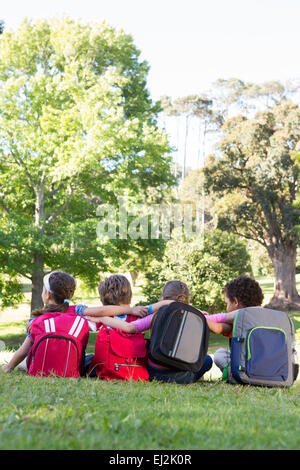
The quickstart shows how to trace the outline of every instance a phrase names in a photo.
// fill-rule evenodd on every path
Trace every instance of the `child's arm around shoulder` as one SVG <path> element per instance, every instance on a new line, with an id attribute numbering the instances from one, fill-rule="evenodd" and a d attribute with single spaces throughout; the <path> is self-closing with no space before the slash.
<path id="1" fill-rule="evenodd" d="M 206 316 L 206 320 L 209 328 L 213 333 L 218 334 L 229 334 L 231 331 L 232 327 L 230 324 L 224 323 L 217 323 L 213 321 L 209 320 Z"/>
<path id="2" fill-rule="evenodd" d="M 115 329 L 119 329 L 124 332 L 132 334 L 140 333 L 149 329 L 151 324 L 152 315 L 148 315 L 147 317 L 141 318 L 129 323 L 121 319 L 109 317 L 87 317 L 86 316 L 87 320 L 91 320 L 96 323 L 100 323 L 108 326 Z"/>
<path id="3" fill-rule="evenodd" d="M 237 310 L 227 313 L 208 314 L 207 312 L 202 312 L 206 318 L 210 320 L 211 321 L 218 323 L 227 323 L 232 324 L 236 315 L 238 311 L 239 310 Z"/>
<path id="4" fill-rule="evenodd" d="M 227 313 L 226 314 L 226 323 L 232 324 L 234 321 L 236 315 L 238 311 L 239 310 L 237 310 Z"/>
<path id="5" fill-rule="evenodd" d="M 119 315 L 126 314 L 135 316 L 143 318 L 148 315 L 150 306 L 140 306 L 142 305 L 132 307 L 128 306 L 104 305 L 106 306 L 92 307 L 86 307 L 82 313 L 87 317 L 111 317 Z M 163 300 L 155 303 L 151 305 L 151 312 L 154 313 L 158 311 L 160 307 L 170 304 L 174 300 Z M 91 321 L 94 320 L 91 318 L 87 318 Z"/>
<path id="6" fill-rule="evenodd" d="M 151 304 L 151 306 L 147 307 L 149 313 L 149 307 L 151 307 L 151 313 L 155 313 L 162 307 L 168 305 L 173 302 L 174 302 L 174 300 L 167 299 L 163 300 L 162 300 L 155 303 Z"/>
<path id="7" fill-rule="evenodd" d="M 124 332 L 127 333 L 132 333 L 132 334 L 136 333 L 136 329 L 133 323 L 129 323 L 123 320 L 117 318 L 102 316 L 104 317 L 91 317 L 87 316 L 86 319 L 94 322 L 103 324 L 115 329 L 119 329 Z"/>
<path id="8" fill-rule="evenodd" d="M 108 305 L 92 307 L 86 307 L 83 312 L 83 315 L 87 317 L 111 317 L 124 314 L 133 315 L 139 317 L 143 317 L 147 315 L 148 311 L 147 306 L 138 306 L 132 307 L 128 306 Z M 89 319 L 93 322 L 92 318 Z"/>

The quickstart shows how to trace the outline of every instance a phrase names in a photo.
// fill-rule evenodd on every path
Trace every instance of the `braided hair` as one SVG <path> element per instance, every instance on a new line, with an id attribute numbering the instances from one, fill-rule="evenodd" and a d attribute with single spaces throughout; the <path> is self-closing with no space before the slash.
<path id="1" fill-rule="evenodd" d="M 187 285 L 183 282 L 179 280 L 171 280 L 173 281 L 168 281 L 165 285 L 163 289 L 162 298 L 164 300 L 173 300 L 177 302 L 180 302 L 188 304 L 190 303 L 190 293 Z M 155 312 L 152 316 L 152 318 L 150 326 L 150 330 L 152 330 L 155 319 L 158 312 Z"/>
<path id="2" fill-rule="evenodd" d="M 190 295 L 189 290 L 186 284 L 183 282 L 179 280 L 173 280 L 167 282 L 164 287 L 163 290 L 162 298 L 165 299 L 174 300 L 178 302 L 182 302 L 188 304 L 190 301 Z"/>

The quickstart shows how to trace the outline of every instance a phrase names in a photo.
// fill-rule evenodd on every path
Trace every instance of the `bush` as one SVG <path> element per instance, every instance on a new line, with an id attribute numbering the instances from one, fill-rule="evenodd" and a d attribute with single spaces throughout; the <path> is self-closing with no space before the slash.
<path id="1" fill-rule="evenodd" d="M 5 308 L 19 303 L 23 301 L 22 285 L 17 279 L 8 277 L 4 275 L 0 277 L 0 310 Z"/>
<path id="2" fill-rule="evenodd" d="M 143 292 L 149 302 L 155 302 L 161 297 L 163 285 L 171 279 L 180 279 L 188 285 L 191 295 L 191 303 L 201 309 L 214 313 L 225 309 L 225 303 L 223 298 L 222 289 L 227 281 L 241 274 L 252 274 L 249 255 L 244 242 L 234 235 L 217 230 L 213 230 L 206 233 L 203 241 L 196 239 L 191 242 L 185 242 L 178 237 L 172 238 L 167 244 L 165 255 L 161 263 L 156 261 L 151 264 L 150 268 L 145 274 L 146 281 Z"/>

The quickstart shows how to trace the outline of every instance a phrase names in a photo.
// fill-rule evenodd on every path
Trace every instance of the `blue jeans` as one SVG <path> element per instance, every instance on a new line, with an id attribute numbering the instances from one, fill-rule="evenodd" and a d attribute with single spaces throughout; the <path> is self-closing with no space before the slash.
<path id="1" fill-rule="evenodd" d="M 94 354 L 88 354 L 90 355 L 86 355 L 84 359 L 83 376 L 86 376 L 88 372 L 89 367 L 94 356 Z M 96 378 L 97 376 L 96 371 L 96 367 L 94 367 L 94 368 L 88 376 L 88 377 L 92 378 Z"/>
<path id="2" fill-rule="evenodd" d="M 149 365 L 147 367 L 149 374 L 149 380 L 155 380 L 165 382 L 170 382 L 168 383 L 174 382 L 178 384 L 188 384 L 193 383 L 199 380 L 204 374 L 206 372 L 210 370 L 212 366 L 213 362 L 211 357 L 208 354 L 202 367 L 199 371 L 195 372 L 174 370 L 168 369 L 160 369 L 153 367 Z"/>

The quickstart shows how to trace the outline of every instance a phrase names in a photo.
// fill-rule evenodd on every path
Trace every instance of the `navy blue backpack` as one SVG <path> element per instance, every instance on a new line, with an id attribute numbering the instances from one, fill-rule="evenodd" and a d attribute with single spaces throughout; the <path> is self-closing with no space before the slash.
<path id="1" fill-rule="evenodd" d="M 231 344 L 231 360 L 228 368 L 227 381 L 235 383 L 266 386 L 271 387 L 288 387 L 292 385 L 296 377 L 295 351 L 294 347 L 295 339 L 294 327 L 292 322 L 288 315 L 284 312 L 260 307 L 248 307 L 238 311 L 234 320 Z"/>

